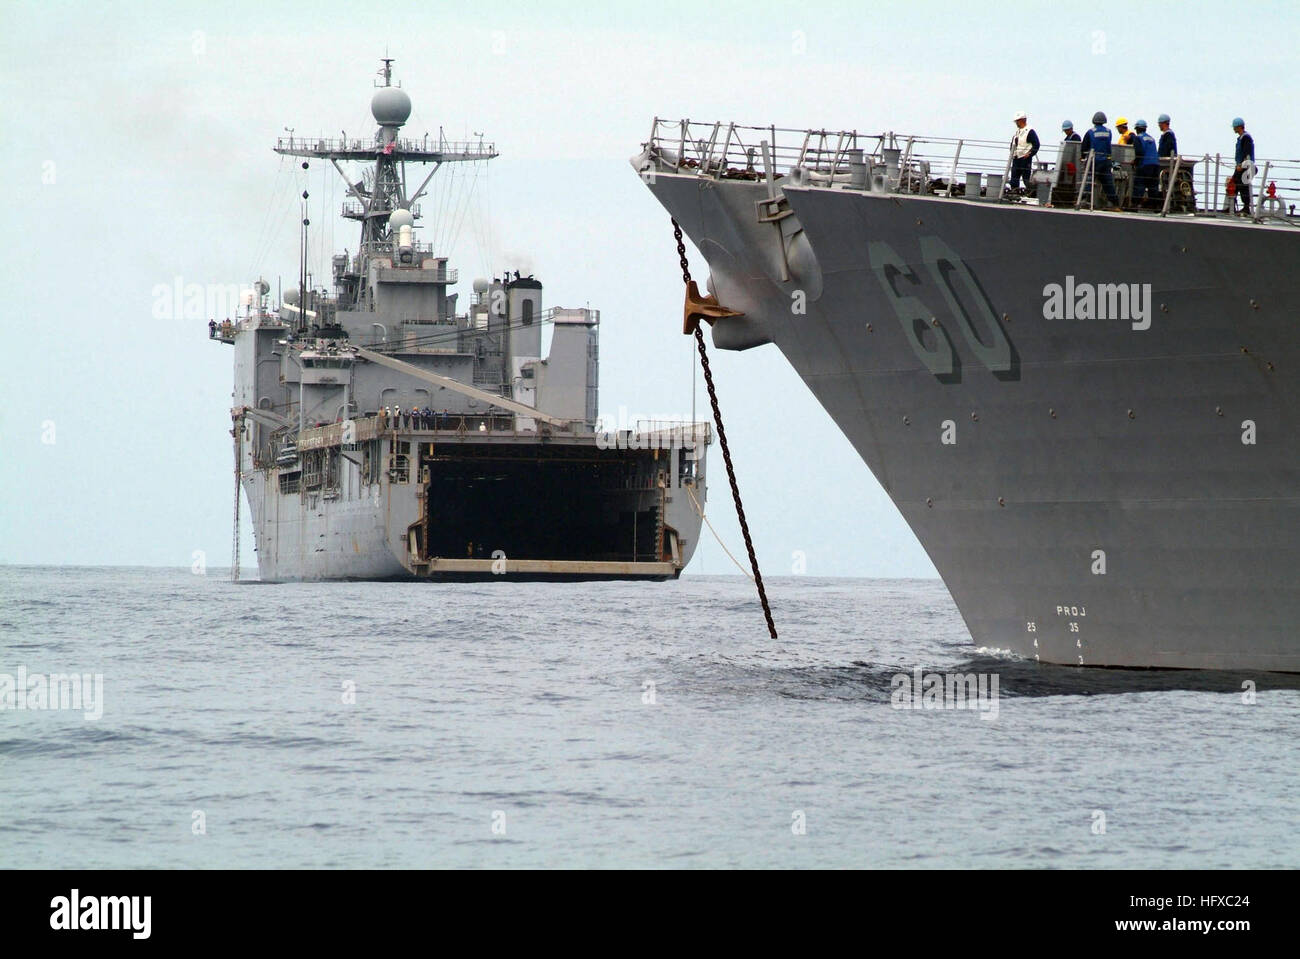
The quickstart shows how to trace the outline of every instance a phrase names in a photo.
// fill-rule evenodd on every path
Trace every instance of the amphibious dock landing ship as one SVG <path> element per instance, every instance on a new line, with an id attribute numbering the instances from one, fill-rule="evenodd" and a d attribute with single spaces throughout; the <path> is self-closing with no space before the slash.
<path id="1" fill-rule="evenodd" d="M 490 160 L 497 155 L 491 144 L 406 139 L 399 134 L 411 111 L 411 100 L 391 79 L 391 60 L 386 60 L 370 106 L 378 131 L 368 139 L 280 139 L 275 152 L 310 163 L 328 161 L 342 174 L 349 193 L 341 215 L 360 224 L 358 251 L 332 258 L 333 292 L 314 288 L 301 262 L 297 283 L 271 305 L 269 284 L 258 280 L 234 318 L 210 325 L 210 337 L 234 348 L 235 564 L 238 576 L 239 493 L 241 486 L 251 512 L 260 577 L 270 581 L 403 578 L 670 578 L 678 576 L 694 551 L 706 500 L 704 455 L 712 435 L 706 423 L 642 422 L 608 431 L 597 421 L 599 310 L 544 308 L 540 281 L 518 273 L 474 281 L 467 310 L 457 310 L 457 272 L 430 246 L 415 239 L 421 200 L 436 169 L 448 163 Z M 408 195 L 407 165 L 430 164 L 433 171 Z M 358 179 L 343 172 L 349 162 L 369 166 Z M 543 327 L 551 329 L 549 352 L 543 353 Z"/>
<path id="2" fill-rule="evenodd" d="M 1003 184 L 1010 164 L 1006 143 L 657 121 L 632 165 L 706 258 L 719 304 L 743 314 L 713 323 L 714 345 L 737 350 L 775 343 L 856 448 L 929 553 L 978 644 L 1060 664 L 1300 671 L 1300 222 L 1294 215 L 1300 180 L 1295 165 L 1259 162 L 1255 203 L 1245 216 L 1227 217 L 1222 186 L 1233 163 L 1213 157 L 1175 157 L 1161 170 L 1161 202 L 1148 211 L 1094 211 L 1087 166 L 1069 144 L 1055 162 L 1040 162 L 1030 196 L 1012 195 Z M 1120 193 L 1126 193 L 1125 149 L 1116 147 Z"/>

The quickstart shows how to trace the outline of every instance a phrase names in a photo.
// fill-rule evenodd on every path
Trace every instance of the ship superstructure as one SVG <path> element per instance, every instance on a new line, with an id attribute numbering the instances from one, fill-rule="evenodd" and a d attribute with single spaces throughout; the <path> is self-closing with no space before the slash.
<path id="1" fill-rule="evenodd" d="M 386 60 L 370 106 L 378 131 L 366 139 L 280 139 L 275 152 L 336 168 L 348 189 L 341 215 L 361 228 L 357 251 L 332 257 L 332 290 L 314 289 L 302 261 L 296 281 L 272 304 L 269 284 L 259 280 L 245 298 L 241 314 L 211 327 L 212 338 L 233 345 L 236 483 L 249 502 L 261 579 L 273 581 L 396 578 L 670 578 L 679 575 L 695 548 L 705 501 L 705 453 L 712 436 L 707 423 L 645 422 L 614 432 L 598 422 L 599 310 L 544 307 L 541 281 L 517 272 L 474 281 L 466 308 L 458 303 L 458 274 L 432 246 L 419 242 L 420 201 L 437 170 L 447 163 L 485 162 L 498 155 L 491 143 L 414 140 L 400 135 L 412 109 L 407 93 L 392 83 L 391 60 Z M 359 177 L 347 171 L 350 164 L 365 165 Z"/>
<path id="2" fill-rule="evenodd" d="M 1076 143 L 1044 148 L 1026 196 L 1005 189 L 1010 162 L 1006 143 L 658 120 L 632 165 L 706 258 L 717 302 L 738 313 L 711 326 L 716 347 L 741 350 L 774 343 L 850 440 L 912 528 L 943 578 L 978 645 L 1069 664 L 1300 671 L 1300 259 L 1300 172 L 1293 163 L 1258 162 L 1254 203 L 1244 216 L 1228 216 L 1224 186 L 1233 162 L 1205 155 L 1162 161 L 1159 201 L 1146 210 L 1102 212 L 1088 187 L 1095 171 Z M 1114 147 L 1119 199 L 1129 192 L 1131 147 Z"/>

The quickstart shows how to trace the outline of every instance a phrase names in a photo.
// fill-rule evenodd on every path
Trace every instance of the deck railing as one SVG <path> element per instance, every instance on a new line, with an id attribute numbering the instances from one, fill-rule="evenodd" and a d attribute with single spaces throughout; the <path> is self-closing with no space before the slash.
<path id="1" fill-rule="evenodd" d="M 393 140 L 390 148 L 375 137 L 357 138 L 300 137 L 291 136 L 277 138 L 275 151 L 295 155 L 318 155 L 325 156 L 342 153 L 394 153 L 410 155 L 444 156 L 448 158 L 477 158 L 490 159 L 497 155 L 494 143 L 482 140 L 450 141 L 440 136 L 418 138 L 398 137 Z"/>
<path id="2" fill-rule="evenodd" d="M 906 135 L 890 131 L 875 133 L 753 126 L 655 118 L 646 147 L 658 170 L 721 179 L 778 180 L 792 175 L 808 185 L 880 192 L 964 195 L 968 176 L 978 173 L 985 192 L 993 176 L 994 200 L 1012 199 L 1007 190 L 1011 165 L 1010 138 L 994 140 Z M 1300 225 L 1294 211 L 1300 204 L 1300 159 L 1259 159 L 1252 184 L 1252 212 L 1255 218 Z M 1192 178 L 1194 212 L 1211 215 L 1222 212 L 1227 204 L 1227 184 L 1236 166 L 1231 155 L 1183 155 L 1177 167 Z M 1033 171 L 1037 179 L 1056 183 L 1062 143 L 1049 133 L 1034 160 Z M 1082 175 L 1084 160 L 1080 160 L 1075 174 Z M 1168 172 L 1172 162 L 1161 167 Z"/>

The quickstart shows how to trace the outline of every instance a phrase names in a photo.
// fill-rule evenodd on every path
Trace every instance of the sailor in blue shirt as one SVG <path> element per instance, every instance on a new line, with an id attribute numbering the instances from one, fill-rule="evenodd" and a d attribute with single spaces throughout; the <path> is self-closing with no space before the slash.
<path id="1" fill-rule="evenodd" d="M 1081 156 L 1085 163 L 1090 153 L 1094 154 L 1093 181 L 1101 183 L 1107 199 L 1112 206 L 1119 206 L 1111 168 L 1111 133 L 1105 125 L 1107 117 L 1103 111 L 1097 111 L 1093 117 L 1093 127 L 1084 135 L 1081 146 Z M 1089 184 L 1090 196 L 1093 184 Z"/>
<path id="2" fill-rule="evenodd" d="M 1147 122 L 1143 119 L 1139 119 L 1134 126 L 1135 135 L 1132 141 L 1135 148 L 1135 179 L 1132 200 L 1135 205 L 1141 202 L 1148 196 L 1153 201 L 1158 197 L 1159 157 L 1157 143 L 1147 131 Z"/>
<path id="3" fill-rule="evenodd" d="M 1158 147 L 1158 153 L 1160 158 L 1177 156 L 1178 150 L 1176 136 L 1170 125 L 1170 118 L 1168 114 L 1161 113 L 1158 118 L 1158 124 L 1161 131 Z"/>
<path id="4" fill-rule="evenodd" d="M 1248 170 L 1253 174 L 1255 151 L 1252 136 L 1245 131 L 1245 124 L 1243 118 L 1237 117 L 1232 120 L 1233 127 L 1238 136 L 1235 155 L 1236 167 L 1232 179 L 1236 186 L 1236 192 L 1242 198 L 1243 206 L 1242 215 L 1250 215 L 1252 210 L 1251 199 L 1251 186 L 1243 179 Z M 1233 209 L 1228 212 L 1235 212 L 1235 198 L 1232 202 Z"/>

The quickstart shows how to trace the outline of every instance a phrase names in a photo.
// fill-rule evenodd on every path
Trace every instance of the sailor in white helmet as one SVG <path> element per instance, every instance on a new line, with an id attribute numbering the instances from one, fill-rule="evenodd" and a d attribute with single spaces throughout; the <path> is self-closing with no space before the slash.
<path id="1" fill-rule="evenodd" d="M 1023 179 L 1023 188 L 1028 191 L 1032 182 L 1032 168 L 1033 158 L 1039 150 L 1040 146 L 1039 138 L 1034 130 L 1028 126 L 1026 113 L 1022 111 L 1016 114 L 1015 121 L 1017 129 L 1011 140 L 1010 149 L 1012 159 L 1010 185 L 1012 190 L 1017 190 L 1019 184 Z"/>

